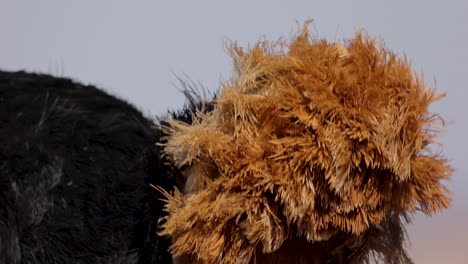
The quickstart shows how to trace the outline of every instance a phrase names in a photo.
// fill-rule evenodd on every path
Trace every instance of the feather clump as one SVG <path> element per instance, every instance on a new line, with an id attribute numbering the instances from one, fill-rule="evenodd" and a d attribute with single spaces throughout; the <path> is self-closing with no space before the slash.
<path id="1" fill-rule="evenodd" d="M 168 215 L 160 234 L 173 237 L 172 251 L 176 255 L 189 255 L 201 263 L 262 263 L 284 263 L 282 259 L 302 263 L 342 263 L 359 263 L 374 255 L 389 263 L 410 262 L 402 243 L 404 235 L 401 219 L 408 219 L 411 213 L 420 210 L 429 216 L 451 205 L 448 192 L 441 182 L 449 177 L 452 172 L 445 159 L 431 152 L 428 147 L 439 133 L 433 126 L 437 116 L 428 113 L 428 105 L 439 98 L 411 68 L 410 64 L 361 31 L 352 39 L 338 45 L 310 38 L 307 29 L 303 29 L 289 41 L 270 42 L 264 41 L 247 50 L 233 44 L 228 48 L 234 62 L 234 76 L 224 86 L 211 111 L 194 113 L 192 125 L 168 119 L 165 151 L 174 164 L 183 169 L 188 181 L 183 193 L 177 190 L 173 195 L 167 194 L 166 209 Z"/>

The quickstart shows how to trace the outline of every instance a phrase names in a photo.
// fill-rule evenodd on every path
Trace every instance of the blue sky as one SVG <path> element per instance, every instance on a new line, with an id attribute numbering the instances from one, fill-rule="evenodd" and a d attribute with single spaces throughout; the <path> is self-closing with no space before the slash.
<path id="1" fill-rule="evenodd" d="M 236 40 L 242 45 L 255 42 L 262 37 L 273 39 L 289 35 L 297 29 L 297 21 L 314 20 L 311 30 L 320 38 L 336 41 L 352 37 L 357 29 L 365 27 L 371 35 L 382 37 L 390 48 L 402 55 L 406 54 L 417 71 L 423 72 L 428 86 L 437 86 L 437 91 L 449 93 L 446 98 L 434 104 L 430 110 L 440 113 L 449 123 L 441 140 L 445 154 L 457 171 L 449 185 L 454 197 L 453 207 L 432 218 L 418 215 L 409 229 L 412 246 L 410 252 L 417 263 L 468 263 L 468 180 L 466 176 L 468 169 L 468 125 L 465 118 L 468 113 L 467 91 L 468 63 L 468 2 L 464 1 L 304 1 L 249 1 L 245 0 L 229 1 L 132 1 L 108 0 L 96 1 L 86 0 L 69 2 L 45 0 L 41 1 L 3 0 L 0 4 L 0 69 L 33 71 L 68 77 L 100 87 L 135 104 L 148 115 L 164 114 L 167 109 L 177 109 L 183 105 L 183 97 L 177 89 L 176 75 L 185 74 L 213 91 L 219 88 L 220 80 L 229 78 L 232 65 L 222 46 L 226 40 Z"/>

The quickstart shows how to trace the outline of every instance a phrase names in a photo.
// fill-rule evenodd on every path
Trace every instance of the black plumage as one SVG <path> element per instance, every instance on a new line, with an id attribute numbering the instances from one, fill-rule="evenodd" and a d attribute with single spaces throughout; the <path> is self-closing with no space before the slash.
<path id="1" fill-rule="evenodd" d="M 150 186 L 151 183 L 172 191 L 174 185 L 183 183 L 180 172 L 167 163 L 155 143 L 164 135 L 151 119 L 147 118 L 132 105 L 93 86 L 79 84 L 71 80 L 44 75 L 21 72 L 0 72 L 0 263 L 172 263 L 172 258 L 168 252 L 169 240 L 156 234 L 163 204 L 159 199 L 161 194 Z M 172 117 L 190 123 L 190 107 L 197 107 L 194 97 L 189 97 L 188 109 L 169 113 Z"/>

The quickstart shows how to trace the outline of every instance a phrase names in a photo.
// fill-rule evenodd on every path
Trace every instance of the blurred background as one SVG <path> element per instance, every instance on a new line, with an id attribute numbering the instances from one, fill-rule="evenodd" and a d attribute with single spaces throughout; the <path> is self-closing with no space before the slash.
<path id="1" fill-rule="evenodd" d="M 306 19 L 314 19 L 310 29 L 316 37 L 336 41 L 352 38 L 356 30 L 365 27 L 370 34 L 385 39 L 387 46 L 402 56 L 406 54 L 415 69 L 423 73 L 427 86 L 436 86 L 438 93 L 447 92 L 447 97 L 431 106 L 431 111 L 441 114 L 447 122 L 446 132 L 440 140 L 446 157 L 450 159 L 456 173 L 447 186 L 452 190 L 453 204 L 451 208 L 431 218 L 417 214 L 408 229 L 410 240 L 410 252 L 416 263 L 437 264 L 468 264 L 468 152 L 468 124 L 466 120 L 468 113 L 468 0 L 428 1 L 294 1 L 249 1 L 245 0 L 151 1 L 92 0 L 70 1 L 48 0 L 35 1 L 17 0 L 0 0 L 0 70 L 14 71 L 19 70 L 51 74 L 98 86 L 114 95 L 128 100 L 150 117 L 166 113 L 168 109 L 179 109 L 185 102 L 176 76 L 187 76 L 210 91 L 220 89 L 220 81 L 228 79 L 233 66 L 222 45 L 227 41 L 233 40 L 244 46 L 257 41 L 263 37 L 274 40 L 282 36 L 289 37 Z"/>

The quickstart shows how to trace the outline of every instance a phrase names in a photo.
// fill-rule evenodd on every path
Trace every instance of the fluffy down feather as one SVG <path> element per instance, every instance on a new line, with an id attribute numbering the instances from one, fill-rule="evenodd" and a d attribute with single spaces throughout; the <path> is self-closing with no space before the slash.
<path id="1" fill-rule="evenodd" d="M 411 263 L 404 248 L 404 223 L 412 213 L 418 210 L 430 215 L 450 206 L 450 198 L 441 181 L 447 179 L 452 172 L 445 159 L 430 151 L 429 146 L 440 132 L 433 127 L 438 116 L 428 113 L 428 105 L 439 98 L 411 68 L 409 63 L 363 32 L 358 32 L 354 38 L 341 44 L 312 39 L 305 27 L 289 41 L 270 42 L 263 41 L 248 49 L 232 44 L 229 49 L 235 69 L 232 79 L 224 84 L 211 112 L 194 112 L 194 122 L 190 124 L 168 119 L 164 150 L 170 161 L 183 170 L 190 183 L 183 192 L 166 193 L 165 209 L 168 214 L 160 234 L 172 237 L 172 252 L 191 262 L 212 263 L 361 263 L 379 257 L 387 263 Z"/>

